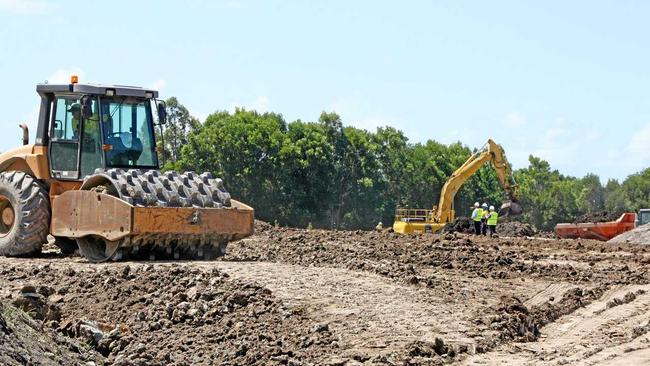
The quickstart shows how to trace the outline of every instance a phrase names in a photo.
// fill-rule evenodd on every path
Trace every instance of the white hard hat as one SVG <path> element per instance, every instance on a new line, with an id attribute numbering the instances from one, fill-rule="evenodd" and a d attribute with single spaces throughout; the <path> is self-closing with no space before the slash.
<path id="1" fill-rule="evenodd" d="M 487 208 L 488 207 L 487 203 L 484 202 L 481 206 Z"/>
<path id="2" fill-rule="evenodd" d="M 490 206 L 489 209 L 490 211 L 494 211 L 495 209 L 495 207 L 494 206 Z"/>
<path id="3" fill-rule="evenodd" d="M 474 205 L 474 207 L 479 207 L 480 206 L 479 202 L 475 202 Z"/>

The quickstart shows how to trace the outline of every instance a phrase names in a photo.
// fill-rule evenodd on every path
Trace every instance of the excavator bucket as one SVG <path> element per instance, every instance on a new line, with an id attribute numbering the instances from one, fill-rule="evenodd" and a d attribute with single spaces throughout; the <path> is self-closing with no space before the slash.
<path id="1" fill-rule="evenodd" d="M 522 214 L 523 210 L 522 206 L 518 203 L 513 201 L 508 201 L 503 204 L 500 209 L 499 214 L 499 215 L 504 217 L 511 216 L 517 216 Z"/>

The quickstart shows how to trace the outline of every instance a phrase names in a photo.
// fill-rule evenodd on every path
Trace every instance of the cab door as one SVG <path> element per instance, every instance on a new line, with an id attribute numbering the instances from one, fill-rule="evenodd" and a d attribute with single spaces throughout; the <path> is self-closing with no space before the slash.
<path id="1" fill-rule="evenodd" d="M 80 101 L 78 96 L 56 96 L 54 100 L 51 125 L 50 140 L 50 159 L 51 173 L 53 178 L 67 180 L 79 180 L 79 145 L 80 111 L 78 117 L 75 117 L 76 112 L 74 112 L 75 106 L 80 108 Z"/>
<path id="2" fill-rule="evenodd" d="M 99 117 L 96 98 L 89 98 L 88 101 L 92 111 L 92 116 L 87 119 L 83 118 L 81 111 L 81 101 L 79 95 L 56 95 L 54 99 L 50 136 L 50 161 L 52 178 L 66 180 L 79 180 L 93 173 L 96 168 L 104 167 L 101 150 L 101 138 L 99 124 Z"/>

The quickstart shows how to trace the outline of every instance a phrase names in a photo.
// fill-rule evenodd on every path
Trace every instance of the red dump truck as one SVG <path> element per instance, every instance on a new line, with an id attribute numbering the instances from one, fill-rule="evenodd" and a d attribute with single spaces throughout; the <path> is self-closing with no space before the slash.
<path id="1" fill-rule="evenodd" d="M 636 227 L 650 222 L 650 209 L 641 209 L 638 215 L 633 212 L 624 213 L 615 221 L 591 223 L 561 223 L 556 225 L 555 230 L 556 235 L 563 238 L 578 238 L 593 239 L 605 241 L 609 240 L 616 236 L 633 229 Z"/>

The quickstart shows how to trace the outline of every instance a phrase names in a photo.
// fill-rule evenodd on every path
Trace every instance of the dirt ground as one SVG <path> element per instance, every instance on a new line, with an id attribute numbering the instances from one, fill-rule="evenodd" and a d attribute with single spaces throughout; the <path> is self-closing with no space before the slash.
<path id="1" fill-rule="evenodd" d="M 0 294 L 5 309 L 22 308 L 61 351 L 51 351 L 53 359 L 68 351 L 87 364 L 144 365 L 245 364 L 332 365 L 384 364 L 391 365 L 429 365 L 452 364 L 475 365 L 561 365 L 565 364 L 606 365 L 650 364 L 650 245 L 610 244 L 597 241 L 515 237 L 486 238 L 460 233 L 425 235 L 404 235 L 388 232 L 302 230 L 278 228 L 258 222 L 255 236 L 230 244 L 226 256 L 214 262 L 124 262 L 91 265 L 80 258 L 51 253 L 37 259 L 0 258 Z M 15 331 L 3 335 L 14 343 L 0 342 L 1 354 L 9 343 L 14 351 L 22 346 L 15 338 L 28 338 L 10 321 Z"/>

